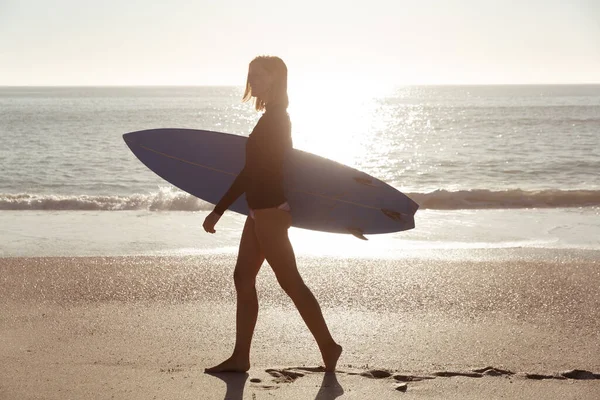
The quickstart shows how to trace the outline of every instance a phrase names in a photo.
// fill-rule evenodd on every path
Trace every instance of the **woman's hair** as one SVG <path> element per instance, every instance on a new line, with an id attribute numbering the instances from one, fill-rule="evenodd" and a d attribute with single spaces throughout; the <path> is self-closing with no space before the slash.
<path id="1" fill-rule="evenodd" d="M 269 103 L 283 105 L 286 109 L 289 103 L 287 91 L 287 67 L 281 58 L 274 56 L 258 56 L 251 61 L 249 65 L 258 64 L 270 73 L 273 79 L 269 94 Z M 256 97 L 255 104 L 255 109 L 258 111 L 265 111 L 267 103 L 264 98 Z M 245 92 L 243 98 L 244 102 L 248 101 L 253 97 L 251 88 L 247 79 Z"/>

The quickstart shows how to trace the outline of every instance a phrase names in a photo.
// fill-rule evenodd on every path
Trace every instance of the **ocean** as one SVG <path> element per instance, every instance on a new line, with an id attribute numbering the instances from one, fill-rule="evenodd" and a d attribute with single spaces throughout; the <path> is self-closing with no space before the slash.
<path id="1" fill-rule="evenodd" d="M 511 85 L 507 86 L 410 86 L 367 92 L 290 89 L 290 110 L 294 146 L 355 167 L 391 184 L 420 204 L 414 231 L 371 236 L 366 243 L 350 236 L 291 229 L 290 237 L 298 253 L 312 255 L 395 257 L 429 251 L 470 251 L 474 249 L 600 249 L 600 85 Z M 127 148 L 121 134 L 142 129 L 170 127 L 203 129 L 248 135 L 260 116 L 250 104 L 241 103 L 242 87 L 1 87 L 0 98 L 0 257 L 53 256 L 235 253 L 245 217 L 228 211 L 218 224 L 215 236 L 205 233 L 201 227 L 204 217 L 213 206 L 178 190 L 147 169 Z"/>

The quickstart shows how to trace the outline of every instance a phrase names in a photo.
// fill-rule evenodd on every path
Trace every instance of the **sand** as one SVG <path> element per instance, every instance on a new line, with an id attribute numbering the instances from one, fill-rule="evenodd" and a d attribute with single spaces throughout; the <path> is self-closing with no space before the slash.
<path id="1" fill-rule="evenodd" d="M 231 353 L 234 337 L 235 295 L 231 278 L 234 262 L 232 255 L 174 257 L 0 258 L 0 360 L 0 399 L 12 399 L 405 399 L 600 399 L 600 257 L 591 252 L 515 252 L 473 257 L 426 257 L 391 260 L 302 257 L 297 260 L 305 280 L 319 299 L 333 335 L 346 348 L 333 375 L 319 371 L 320 357 L 312 337 L 265 263 L 258 280 L 260 311 L 252 349 L 252 366 L 248 374 L 206 375 L 202 370 L 221 361 Z"/>

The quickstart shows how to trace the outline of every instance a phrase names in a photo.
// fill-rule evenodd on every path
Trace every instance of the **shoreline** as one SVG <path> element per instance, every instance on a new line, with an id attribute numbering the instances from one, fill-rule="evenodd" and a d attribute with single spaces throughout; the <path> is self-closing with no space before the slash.
<path id="1" fill-rule="evenodd" d="M 485 261 L 498 262 L 507 261 L 544 261 L 553 262 L 560 258 L 564 258 L 569 261 L 600 261 L 600 249 L 571 247 L 558 248 L 538 247 L 519 247 L 492 247 L 488 248 L 470 247 L 458 248 L 454 247 L 442 248 L 408 248 L 399 250 L 391 256 L 383 252 L 379 254 L 373 251 L 362 254 L 358 253 L 352 253 L 345 256 L 337 253 L 327 254 L 300 252 L 296 251 L 296 260 L 314 260 L 319 259 L 343 262 L 349 260 L 365 260 L 404 261 L 410 260 Z M 154 258 L 159 259 L 170 258 L 183 260 L 187 259 L 213 257 L 222 258 L 236 258 L 239 242 L 235 245 L 211 249 L 199 246 L 196 252 L 182 252 L 178 249 L 153 252 L 142 251 L 138 253 L 124 254 L 51 254 L 27 255 L 0 255 L 0 260 L 72 259 L 141 258 Z"/>
<path id="2" fill-rule="evenodd" d="M 361 241 L 349 235 L 336 234 L 293 228 L 288 232 L 297 257 L 314 257 L 383 259 L 431 258 L 480 259 L 503 258 L 508 259 L 561 257 L 565 254 L 579 258 L 600 251 L 600 225 L 597 221 L 597 210 L 581 212 L 561 209 L 557 210 L 518 211 L 437 212 L 425 211 L 419 214 L 417 229 L 391 234 L 367 235 L 369 241 Z M 215 235 L 208 235 L 202 228 L 204 213 L 158 212 L 88 212 L 0 211 L 0 224 L 5 228 L 0 234 L 0 257 L 49 256 L 139 256 L 150 255 L 173 256 L 184 255 L 201 256 L 217 254 L 237 254 L 245 217 L 232 213 L 220 221 Z"/>

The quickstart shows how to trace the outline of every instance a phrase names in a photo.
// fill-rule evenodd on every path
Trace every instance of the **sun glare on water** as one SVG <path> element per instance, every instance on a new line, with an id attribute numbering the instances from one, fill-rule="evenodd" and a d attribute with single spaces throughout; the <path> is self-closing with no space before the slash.
<path id="1" fill-rule="evenodd" d="M 316 84 L 312 81 L 310 84 L 293 86 L 289 88 L 290 103 L 289 111 L 292 122 L 292 131 L 295 148 L 311 152 L 347 165 L 355 166 L 365 152 L 365 145 L 373 140 L 374 127 L 377 125 L 376 116 L 378 105 L 376 99 L 385 93 L 379 88 L 354 86 L 350 84 L 328 83 Z"/>
<path id="2" fill-rule="evenodd" d="M 313 153 L 358 169 L 366 165 L 371 150 L 378 147 L 376 142 L 378 131 L 382 129 L 384 124 L 381 120 L 381 100 L 394 88 L 386 88 L 341 82 L 316 82 L 312 80 L 306 84 L 289 87 L 290 106 L 288 110 L 292 121 L 292 133 L 295 148 Z M 371 254 L 375 248 L 380 249 L 381 245 L 378 240 L 365 242 L 348 235 L 340 235 L 295 229 L 290 232 L 290 236 L 300 252 L 315 255 L 326 255 L 347 256 L 352 248 L 354 254 Z"/>

